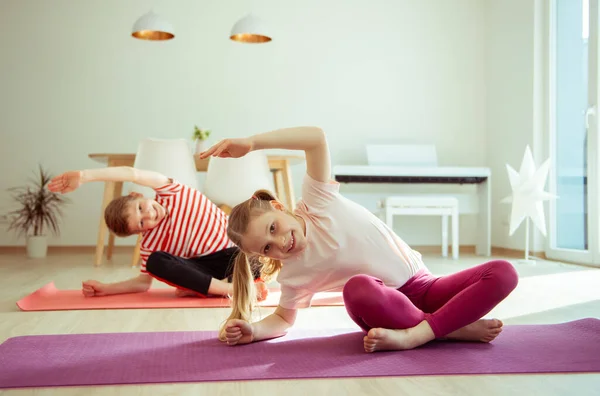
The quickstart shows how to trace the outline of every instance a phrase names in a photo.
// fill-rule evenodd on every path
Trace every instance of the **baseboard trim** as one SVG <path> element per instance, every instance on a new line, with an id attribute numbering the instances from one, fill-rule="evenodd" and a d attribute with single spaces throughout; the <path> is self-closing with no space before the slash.
<path id="1" fill-rule="evenodd" d="M 79 253 L 87 253 L 94 254 L 96 247 L 95 245 L 83 245 L 79 246 L 48 246 L 48 254 Z M 515 258 L 524 258 L 524 250 L 511 249 L 500 247 L 492 247 L 492 255 L 497 256 Z M 410 246 L 415 250 L 425 254 L 441 254 L 441 247 L 433 245 L 426 245 L 424 246 Z M 0 254 L 26 253 L 25 246 L 0 246 Z M 115 246 L 113 252 L 116 253 L 132 253 L 135 245 L 126 245 L 124 246 Z M 459 249 L 459 254 L 465 254 L 474 255 L 476 250 L 474 245 L 462 245 Z M 530 256 L 548 260 L 544 252 L 530 252 Z M 451 255 L 451 247 L 449 247 L 449 255 Z"/>
<path id="2" fill-rule="evenodd" d="M 525 250 L 512 249 L 500 247 L 492 247 L 492 255 L 497 256 L 509 257 L 513 258 L 525 258 Z M 529 252 L 529 256 L 539 258 L 544 260 L 548 260 L 548 259 L 544 251 L 540 251 L 536 252 Z"/>
<path id="3" fill-rule="evenodd" d="M 94 254 L 96 247 L 95 245 L 82 245 L 80 246 L 48 246 L 48 254 L 79 253 L 86 253 Z M 26 246 L 0 246 L 0 254 L 5 254 L 26 253 Z M 132 253 L 135 245 L 128 246 L 113 246 L 113 253 Z M 105 248 L 105 254 L 106 252 L 106 246 Z"/>
<path id="4" fill-rule="evenodd" d="M 515 258 L 522 258 L 525 254 L 524 250 L 512 249 L 505 248 L 501 247 L 496 247 L 492 246 L 492 256 L 497 256 Z M 427 245 L 425 246 L 410 246 L 415 250 L 427 254 L 441 254 L 441 246 Z M 470 254 L 475 255 L 476 249 L 476 245 L 461 245 L 459 248 L 459 254 Z M 530 252 L 530 256 L 539 258 L 543 259 L 547 259 L 544 252 Z M 449 255 L 451 255 L 451 248 L 449 245 Z"/>

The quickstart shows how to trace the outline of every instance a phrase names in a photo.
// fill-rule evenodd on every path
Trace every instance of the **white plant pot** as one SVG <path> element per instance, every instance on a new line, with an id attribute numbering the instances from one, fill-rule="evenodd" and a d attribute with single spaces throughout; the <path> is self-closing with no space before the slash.
<path id="1" fill-rule="evenodd" d="M 197 139 L 196 142 L 195 149 L 195 153 L 198 154 L 206 150 L 206 141 L 204 140 Z"/>
<path id="2" fill-rule="evenodd" d="M 46 257 L 47 253 L 47 236 L 29 236 L 26 243 L 27 253 L 28 257 L 33 258 L 42 258 Z"/>

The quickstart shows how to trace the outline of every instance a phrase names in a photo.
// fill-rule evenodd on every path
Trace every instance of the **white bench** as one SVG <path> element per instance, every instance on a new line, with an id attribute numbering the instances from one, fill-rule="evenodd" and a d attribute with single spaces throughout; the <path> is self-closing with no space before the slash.
<path id="1" fill-rule="evenodd" d="M 452 255 L 453 259 L 458 259 L 459 255 L 459 214 L 458 207 L 459 203 L 457 198 L 452 196 L 426 194 L 421 195 L 411 195 L 393 196 L 385 198 L 383 205 L 385 215 L 386 223 L 389 227 L 393 229 L 393 221 L 395 215 L 437 215 L 442 216 L 442 257 L 448 257 L 448 217 L 451 216 L 452 236 Z"/>
<path id="2" fill-rule="evenodd" d="M 457 260 L 459 256 L 459 202 L 457 198 L 449 195 L 427 194 L 398 195 L 385 197 L 382 203 L 387 225 L 393 229 L 394 215 L 437 215 L 442 216 L 442 257 L 448 257 L 448 217 L 452 216 L 452 257 Z M 367 158 L 369 165 L 379 166 L 386 165 L 422 167 L 438 167 L 436 146 L 427 144 L 403 144 L 401 145 L 367 145 Z"/>

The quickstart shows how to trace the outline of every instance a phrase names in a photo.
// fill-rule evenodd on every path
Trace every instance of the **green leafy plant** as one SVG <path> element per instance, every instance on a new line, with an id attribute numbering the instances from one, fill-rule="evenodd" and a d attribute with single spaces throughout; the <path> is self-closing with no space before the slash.
<path id="1" fill-rule="evenodd" d="M 13 211 L 8 214 L 10 221 L 8 230 L 15 230 L 18 236 L 39 236 L 44 235 L 44 230 L 49 229 L 56 235 L 60 233 L 58 219 L 62 215 L 61 206 L 70 201 L 57 193 L 52 192 L 47 189 L 48 184 L 52 178 L 39 164 L 39 172 L 35 178 L 30 179 L 32 185 L 10 188 L 12 198 L 20 205 L 20 208 Z"/>
<path id="2" fill-rule="evenodd" d="M 210 135 L 211 131 L 209 130 L 204 130 L 200 128 L 197 126 L 194 127 L 193 139 L 196 140 L 206 140 Z"/>

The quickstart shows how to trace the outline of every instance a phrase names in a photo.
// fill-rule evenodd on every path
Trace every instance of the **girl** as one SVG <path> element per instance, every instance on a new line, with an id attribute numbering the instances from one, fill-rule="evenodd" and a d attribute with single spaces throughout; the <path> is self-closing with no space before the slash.
<path id="1" fill-rule="evenodd" d="M 381 220 L 361 206 L 343 197 L 339 191 L 339 184 L 330 180 L 330 156 L 324 131 L 316 127 L 297 127 L 277 130 L 244 138 L 224 140 L 202 153 L 201 157 L 242 157 L 251 151 L 271 148 L 305 150 L 307 171 L 303 181 L 302 198 L 294 212 L 289 212 L 268 191 L 258 191 L 246 201 L 234 207 L 230 215 L 227 231 L 229 238 L 242 250 L 235 260 L 233 278 L 233 311 L 220 331 L 220 339 L 232 346 L 282 336 L 294 323 L 298 308 L 308 307 L 315 292 L 342 290 L 346 309 L 352 319 L 365 331 L 364 348 L 366 352 L 412 349 L 435 339 L 446 338 L 460 340 L 490 342 L 501 332 L 502 322 L 496 319 L 481 320 L 517 286 L 518 274 L 508 261 L 496 260 L 448 276 L 434 277 L 422 262 L 421 255 L 412 249 Z M 250 323 L 251 312 L 256 300 L 248 258 L 262 257 L 263 275 L 277 275 L 282 290 L 279 305 L 274 313 L 255 323 Z"/>

